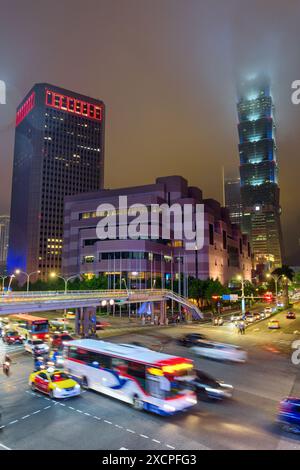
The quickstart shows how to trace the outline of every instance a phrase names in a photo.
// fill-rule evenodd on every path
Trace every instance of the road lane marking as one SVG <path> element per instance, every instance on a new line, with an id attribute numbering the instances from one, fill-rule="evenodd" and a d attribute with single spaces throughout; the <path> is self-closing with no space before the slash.
<path id="1" fill-rule="evenodd" d="M 158 440 L 154 439 L 151 440 L 154 442 L 159 444 L 162 443 Z"/>
<path id="2" fill-rule="evenodd" d="M 31 416 L 30 415 L 30 414 L 26 415 L 21 418 L 23 420 Z"/>
<path id="3" fill-rule="evenodd" d="M 149 437 L 145 435 L 141 434 L 140 433 L 140 437 L 142 437 L 146 439 L 149 439 Z"/>
<path id="4" fill-rule="evenodd" d="M 134 431 L 130 429 L 126 429 L 127 432 L 135 434 L 135 431 Z"/>
<path id="5" fill-rule="evenodd" d="M 12 450 L 12 449 L 8 447 L 1 443 L 0 442 L 0 447 L 1 447 L 6 450 Z"/>

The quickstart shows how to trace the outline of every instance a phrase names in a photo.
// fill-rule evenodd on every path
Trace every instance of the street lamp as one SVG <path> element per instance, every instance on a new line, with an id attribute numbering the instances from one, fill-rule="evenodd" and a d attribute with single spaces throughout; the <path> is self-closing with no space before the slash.
<path id="1" fill-rule="evenodd" d="M 9 292 L 11 285 L 12 281 L 15 277 L 15 276 L 13 273 L 10 277 L 8 288 L 8 292 Z"/>
<path id="2" fill-rule="evenodd" d="M 0 277 L 2 280 L 2 291 L 4 294 L 5 283 L 5 279 L 9 276 L 0 276 Z"/>
<path id="3" fill-rule="evenodd" d="M 267 276 L 267 278 L 272 278 L 274 280 L 275 284 L 275 291 L 276 301 L 276 305 L 277 307 L 278 299 L 278 283 L 280 279 L 281 278 L 286 279 L 286 276 L 284 274 L 280 275 L 276 275 L 269 273 L 265 276 Z"/>
<path id="4" fill-rule="evenodd" d="M 64 290 L 65 294 L 67 294 L 67 289 L 68 283 L 71 279 L 79 277 L 78 276 L 77 274 L 73 275 L 67 278 L 64 277 L 56 274 L 55 272 L 52 272 L 50 275 L 51 278 L 58 278 L 63 280 L 65 285 L 65 289 Z"/>
<path id="5" fill-rule="evenodd" d="M 123 276 L 122 281 L 124 282 L 126 291 L 127 291 L 127 295 L 129 296 L 129 291 L 127 285 L 126 280 Z"/>
<path id="6" fill-rule="evenodd" d="M 28 273 L 19 269 L 15 270 L 15 272 L 16 275 L 23 274 L 26 276 L 27 282 L 27 293 L 29 292 L 30 284 L 30 277 L 36 274 L 40 274 L 41 271 L 39 270 L 34 272 Z"/>
<path id="7" fill-rule="evenodd" d="M 238 275 L 237 278 L 241 283 L 241 287 L 242 291 L 241 300 L 242 314 L 244 315 L 246 310 L 245 307 L 245 300 L 244 283 L 245 283 L 244 279 L 242 275 Z"/>

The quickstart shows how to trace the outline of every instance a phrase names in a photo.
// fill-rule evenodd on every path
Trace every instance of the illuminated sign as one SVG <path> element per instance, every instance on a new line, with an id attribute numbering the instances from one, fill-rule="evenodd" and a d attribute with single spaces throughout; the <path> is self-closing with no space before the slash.
<path id="1" fill-rule="evenodd" d="M 86 117 L 98 121 L 102 121 L 102 107 L 80 100 L 64 95 L 58 93 L 47 89 L 46 92 L 46 97 L 45 101 L 47 106 L 60 110 L 68 112 L 82 117 Z"/>
<path id="2" fill-rule="evenodd" d="M 16 118 L 16 126 L 18 126 L 29 113 L 34 107 L 35 105 L 35 93 L 33 92 L 29 97 L 17 111 Z"/>

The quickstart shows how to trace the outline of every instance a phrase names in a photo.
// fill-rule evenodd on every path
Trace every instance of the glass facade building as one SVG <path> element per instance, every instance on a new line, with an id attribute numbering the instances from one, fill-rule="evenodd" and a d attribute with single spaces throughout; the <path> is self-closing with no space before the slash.
<path id="1" fill-rule="evenodd" d="M 266 79 L 250 80 L 242 84 L 239 91 L 239 101 L 237 106 L 238 114 L 238 121 L 241 195 L 242 213 L 242 229 L 250 238 L 255 265 L 267 265 L 271 268 L 281 266 L 282 262 L 282 239 L 280 217 L 281 210 L 279 199 L 277 150 L 275 136 L 274 107 L 269 84 Z"/>
<path id="2" fill-rule="evenodd" d="M 229 214 L 231 223 L 236 224 L 241 224 L 242 214 L 241 199 L 240 182 L 240 178 L 232 178 L 230 179 L 228 178 L 224 180 L 224 183 L 225 207 L 229 210 Z"/>
<path id="3" fill-rule="evenodd" d="M 104 135 L 105 127 L 104 102 L 47 84 L 36 84 L 30 91 L 17 109 L 11 207 L 11 221 L 9 241 L 8 269 L 11 273 L 17 268 L 27 272 L 40 271 L 43 278 L 47 278 L 51 271 L 60 272 L 63 238 L 63 213 L 65 196 L 97 190 L 103 188 L 104 164 Z"/>
<path id="4" fill-rule="evenodd" d="M 2 273 L 6 271 L 7 254 L 8 250 L 9 232 L 9 226 L 10 220 L 9 216 L 5 215 L 0 215 L 0 273 Z"/>

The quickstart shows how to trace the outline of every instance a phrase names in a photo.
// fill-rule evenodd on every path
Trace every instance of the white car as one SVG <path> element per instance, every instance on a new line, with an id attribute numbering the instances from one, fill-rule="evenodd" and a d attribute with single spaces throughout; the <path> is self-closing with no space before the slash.
<path id="1" fill-rule="evenodd" d="M 52 326 L 57 327 L 64 327 L 69 324 L 68 320 L 64 318 L 56 318 L 49 321 L 49 322 Z"/>
<path id="2" fill-rule="evenodd" d="M 36 339 L 34 340 L 28 339 L 25 343 L 25 350 L 30 353 L 32 354 L 35 353 L 39 353 L 44 354 L 49 352 L 49 346 L 40 339 Z"/>
<path id="3" fill-rule="evenodd" d="M 200 356 L 223 361 L 237 362 L 242 363 L 246 362 L 247 358 L 247 353 L 243 350 L 237 346 L 228 344 L 212 342 L 213 341 L 199 341 L 197 345 L 190 348 L 190 352 L 191 351 Z"/>
<path id="4" fill-rule="evenodd" d="M 240 314 L 235 314 L 231 316 L 231 322 L 235 322 L 240 320 L 242 319 L 242 315 Z"/>
<path id="5" fill-rule="evenodd" d="M 267 314 L 272 314 L 272 308 L 270 307 L 265 307 L 264 309 L 264 313 Z"/>

